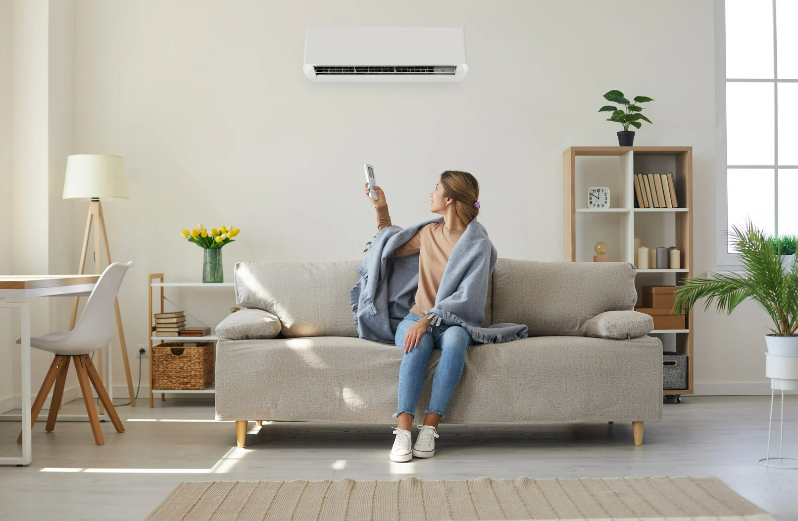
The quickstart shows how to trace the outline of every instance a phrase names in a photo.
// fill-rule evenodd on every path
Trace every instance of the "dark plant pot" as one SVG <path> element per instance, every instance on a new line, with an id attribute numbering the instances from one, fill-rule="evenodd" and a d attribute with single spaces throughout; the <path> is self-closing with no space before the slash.
<path id="1" fill-rule="evenodd" d="M 619 142 L 619 146 L 633 146 L 633 144 L 635 133 L 634 131 L 618 131 L 617 134 Z"/>

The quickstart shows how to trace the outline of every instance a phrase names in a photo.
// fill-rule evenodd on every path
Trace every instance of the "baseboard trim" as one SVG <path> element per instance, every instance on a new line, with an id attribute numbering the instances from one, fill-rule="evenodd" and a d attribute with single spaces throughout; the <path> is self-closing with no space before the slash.
<path id="1" fill-rule="evenodd" d="M 763 382 L 753 382 L 741 383 L 729 382 L 694 384 L 695 389 L 694 396 L 770 396 L 771 392 L 770 381 Z M 795 394 L 794 392 L 786 391 L 785 394 Z"/>

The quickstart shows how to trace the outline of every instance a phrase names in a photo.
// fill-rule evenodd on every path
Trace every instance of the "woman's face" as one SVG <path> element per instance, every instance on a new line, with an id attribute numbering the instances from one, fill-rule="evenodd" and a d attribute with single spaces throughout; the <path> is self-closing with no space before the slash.
<path id="1" fill-rule="evenodd" d="M 444 189 L 442 184 L 439 179 L 435 186 L 435 189 L 430 193 L 431 201 L 431 212 L 436 213 L 442 213 L 446 209 L 447 205 L 446 206 L 447 199 L 444 194 Z"/>

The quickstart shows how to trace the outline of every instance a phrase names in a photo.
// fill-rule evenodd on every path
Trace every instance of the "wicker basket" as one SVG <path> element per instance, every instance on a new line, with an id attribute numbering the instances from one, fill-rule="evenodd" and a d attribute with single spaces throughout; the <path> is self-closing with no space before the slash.
<path id="1" fill-rule="evenodd" d="M 214 344 L 210 342 L 199 343 L 195 346 L 187 346 L 183 343 L 170 343 L 166 342 L 152 348 L 153 382 L 153 391 L 164 390 L 204 390 L 213 383 L 214 375 Z"/>

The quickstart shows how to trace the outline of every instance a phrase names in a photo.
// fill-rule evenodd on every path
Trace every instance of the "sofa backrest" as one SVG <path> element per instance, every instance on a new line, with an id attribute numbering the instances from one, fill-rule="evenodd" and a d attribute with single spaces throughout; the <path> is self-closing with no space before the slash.
<path id="1" fill-rule="evenodd" d="M 237 302 L 243 307 L 263 309 L 277 316 L 282 324 L 281 332 L 285 337 L 335 336 L 358 337 L 357 328 L 353 321 L 353 314 L 349 303 L 350 291 L 361 277 L 357 269 L 362 261 L 352 261 L 317 263 L 249 261 L 237 263 L 235 270 L 235 289 Z"/>
<path id="2" fill-rule="evenodd" d="M 337 336 L 358 337 L 357 328 L 353 321 L 353 314 L 349 303 L 350 291 L 360 278 L 358 268 L 362 261 L 352 261 L 317 263 L 249 261 L 237 263 L 235 267 L 235 290 L 237 303 L 243 307 L 262 309 L 275 315 L 280 319 L 282 326 L 281 333 L 287 337 L 324 336 Z M 489 281 L 487 302 L 485 308 L 485 327 L 491 324 L 491 302 L 492 282 Z"/>
<path id="3" fill-rule="evenodd" d="M 493 273 L 492 323 L 516 323 L 528 325 L 528 336 L 585 336 L 585 323 L 597 314 L 607 311 L 633 310 L 637 296 L 634 283 L 636 268 L 627 262 L 590 263 L 541 262 L 499 258 Z"/>

